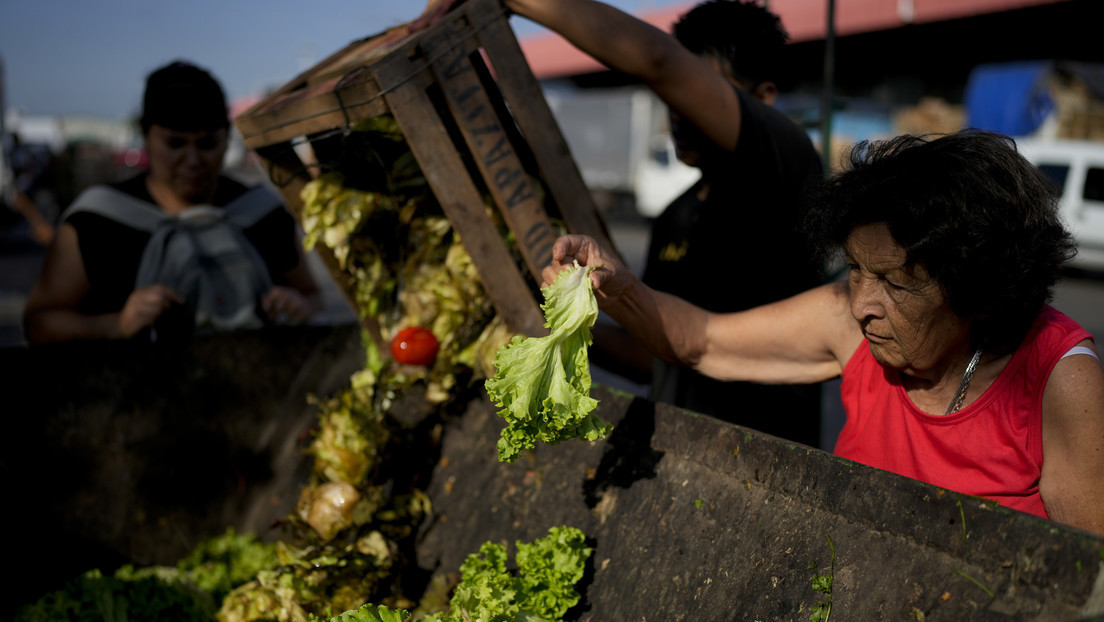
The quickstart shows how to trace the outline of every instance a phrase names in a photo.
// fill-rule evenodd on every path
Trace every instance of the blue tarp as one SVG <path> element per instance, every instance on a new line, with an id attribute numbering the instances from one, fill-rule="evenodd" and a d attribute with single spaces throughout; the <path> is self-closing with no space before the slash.
<path id="1" fill-rule="evenodd" d="M 981 65 L 973 70 L 968 79 L 964 100 L 968 127 L 994 131 L 1013 136 L 1027 136 L 1037 129 L 1054 107 L 1047 85 L 1046 79 L 1054 67 L 1052 61 L 1024 62 Z"/>

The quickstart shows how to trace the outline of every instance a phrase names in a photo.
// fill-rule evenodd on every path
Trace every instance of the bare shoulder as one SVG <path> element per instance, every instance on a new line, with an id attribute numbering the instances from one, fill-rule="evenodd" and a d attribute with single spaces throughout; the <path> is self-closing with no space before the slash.
<path id="1" fill-rule="evenodd" d="M 1043 464 L 1039 487 L 1050 518 L 1104 534 L 1104 367 L 1097 358 L 1086 354 L 1076 354 L 1061 359 L 1052 370 L 1044 391 L 1042 420 L 1043 432 Z M 1077 344 L 1095 351 L 1090 339 Z"/>
<path id="2" fill-rule="evenodd" d="M 1068 419 L 1088 419 L 1084 423 L 1095 425 L 1104 431 L 1104 369 L 1099 358 L 1086 354 L 1076 354 L 1062 358 L 1054 367 L 1048 379 L 1044 395 L 1044 423 L 1047 418 L 1057 419 L 1056 424 Z M 1083 340 L 1078 346 L 1097 352 L 1092 340 Z"/>

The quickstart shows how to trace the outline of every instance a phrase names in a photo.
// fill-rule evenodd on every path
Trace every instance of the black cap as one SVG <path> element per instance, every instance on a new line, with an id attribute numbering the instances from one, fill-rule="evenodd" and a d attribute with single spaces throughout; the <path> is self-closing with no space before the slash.
<path id="1" fill-rule="evenodd" d="M 143 111 L 140 123 L 144 134 L 154 124 L 178 131 L 196 131 L 221 129 L 229 126 L 228 110 L 224 93 L 220 85 L 210 73 L 188 62 L 175 61 L 151 73 L 147 78 L 143 104 Z"/>

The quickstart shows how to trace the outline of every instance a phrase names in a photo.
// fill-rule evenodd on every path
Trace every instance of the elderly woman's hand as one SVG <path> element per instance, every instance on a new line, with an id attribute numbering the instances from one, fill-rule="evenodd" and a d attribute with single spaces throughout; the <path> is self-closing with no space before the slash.
<path id="1" fill-rule="evenodd" d="M 617 297 L 632 285 L 635 277 L 614 254 L 607 253 L 592 237 L 572 234 L 559 237 L 552 248 L 552 262 L 542 271 L 543 287 L 549 285 L 561 270 L 571 267 L 576 260 L 581 266 L 593 266 L 598 267 L 589 275 L 599 300 Z"/>

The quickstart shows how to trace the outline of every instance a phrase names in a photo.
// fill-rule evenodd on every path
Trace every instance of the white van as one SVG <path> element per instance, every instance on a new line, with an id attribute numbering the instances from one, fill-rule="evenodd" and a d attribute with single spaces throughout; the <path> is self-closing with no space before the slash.
<path id="1" fill-rule="evenodd" d="M 1017 141 L 1020 152 L 1061 186 L 1060 208 L 1064 219 L 1077 241 L 1079 250 L 1075 258 L 1069 262 L 1070 267 L 1104 273 L 1104 142 L 1072 140 L 1047 140 L 1026 139 Z"/>

